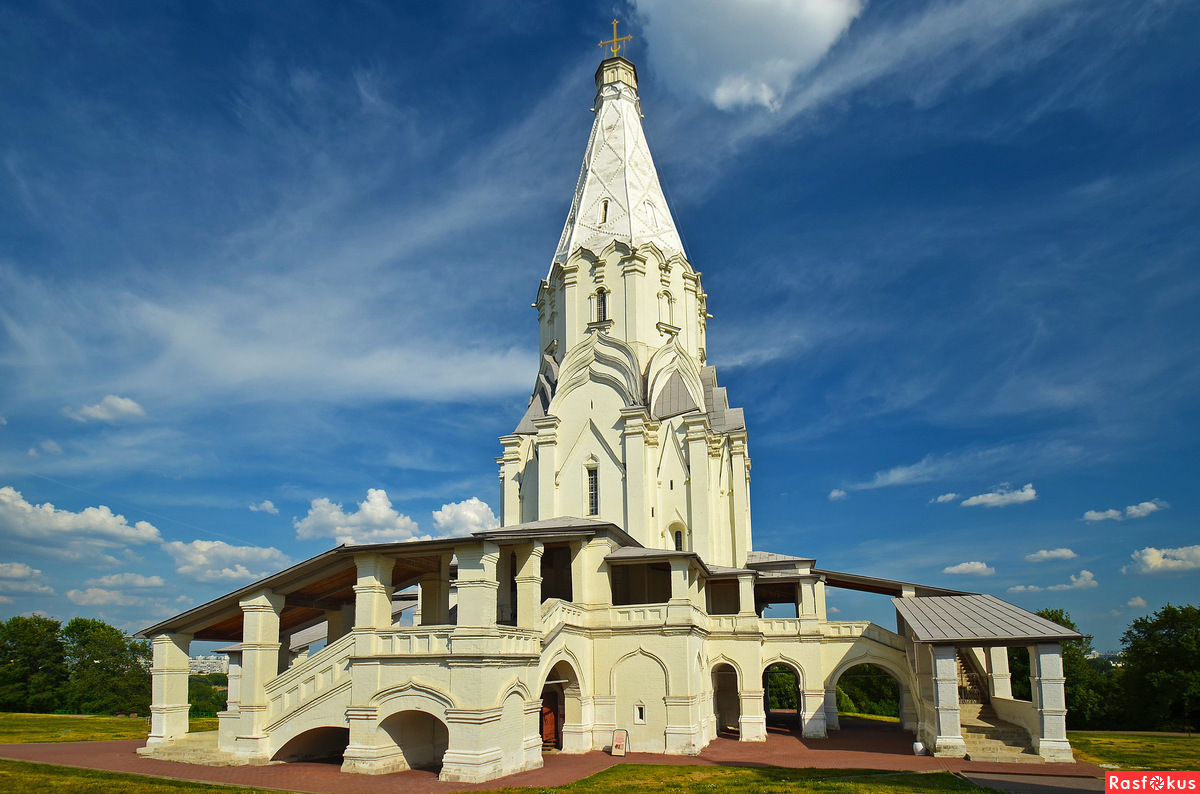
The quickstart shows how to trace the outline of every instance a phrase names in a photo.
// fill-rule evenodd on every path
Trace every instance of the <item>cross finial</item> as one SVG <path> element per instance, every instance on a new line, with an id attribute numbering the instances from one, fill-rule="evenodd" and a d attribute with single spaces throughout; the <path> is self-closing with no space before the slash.
<path id="1" fill-rule="evenodd" d="M 633 36 L 629 35 L 618 38 L 617 33 L 618 20 L 614 19 L 612 22 L 613 30 L 613 39 L 600 42 L 598 46 L 604 47 L 606 46 L 610 48 L 612 52 L 612 57 L 617 57 L 623 43 L 631 40 Z"/>

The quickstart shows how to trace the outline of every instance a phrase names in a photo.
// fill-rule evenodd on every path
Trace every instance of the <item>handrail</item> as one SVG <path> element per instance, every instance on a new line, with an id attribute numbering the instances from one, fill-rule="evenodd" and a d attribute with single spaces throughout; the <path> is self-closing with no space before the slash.
<path id="1" fill-rule="evenodd" d="M 349 632 L 300 663 L 294 665 L 265 684 L 265 692 L 269 694 L 286 687 L 306 674 L 322 667 L 331 662 L 336 661 L 343 655 L 348 658 L 351 654 L 354 646 L 354 635 Z"/>

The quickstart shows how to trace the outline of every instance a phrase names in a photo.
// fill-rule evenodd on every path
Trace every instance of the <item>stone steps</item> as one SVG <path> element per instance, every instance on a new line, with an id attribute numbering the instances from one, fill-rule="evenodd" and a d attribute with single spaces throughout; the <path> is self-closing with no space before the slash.
<path id="1" fill-rule="evenodd" d="M 968 753 L 968 758 L 975 761 L 1036 762 L 1041 760 L 1034 750 L 1028 733 L 1021 727 L 1000 719 L 989 704 L 961 704 L 960 709 L 960 722 L 962 734 Z"/>

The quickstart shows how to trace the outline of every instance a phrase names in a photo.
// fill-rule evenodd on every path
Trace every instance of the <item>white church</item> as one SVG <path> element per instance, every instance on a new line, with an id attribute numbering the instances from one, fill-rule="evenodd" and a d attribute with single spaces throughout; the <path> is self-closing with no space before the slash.
<path id="1" fill-rule="evenodd" d="M 899 682 L 901 727 L 938 756 L 1068 761 L 1061 642 L 1079 635 L 989 595 L 973 594 L 817 568 L 816 560 L 756 550 L 752 540 L 749 437 L 742 408 L 732 408 L 706 357 L 706 292 L 681 243 L 643 132 L 636 68 L 614 55 L 596 73 L 595 119 L 567 220 L 548 272 L 536 290 L 540 362 L 528 411 L 500 441 L 501 527 L 467 536 L 336 548 L 142 631 L 154 648 L 152 730 L 143 755 L 213 763 L 249 764 L 340 755 L 345 772 L 376 774 L 434 765 L 444 780 L 480 782 L 541 766 L 543 749 L 579 754 L 608 749 L 623 730 L 631 751 L 694 756 L 720 734 L 745 742 L 765 742 L 770 711 L 764 683 L 767 669 L 791 671 L 801 735 L 817 739 L 839 729 L 836 688 L 847 669 L 870 663 Z M 191 641 L 229 642 L 229 693 L 215 734 L 188 734 L 189 649 Z M 895 630 L 864 621 L 830 621 L 824 603 L 827 586 L 891 595 L 897 613 Z M 1013 699 L 1007 648 L 1028 648 L 1033 700 Z"/>

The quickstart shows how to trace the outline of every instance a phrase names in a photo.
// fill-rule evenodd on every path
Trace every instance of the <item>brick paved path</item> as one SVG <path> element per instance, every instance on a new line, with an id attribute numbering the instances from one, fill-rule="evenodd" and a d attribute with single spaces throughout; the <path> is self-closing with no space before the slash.
<path id="1" fill-rule="evenodd" d="M 963 772 L 1092 778 L 1103 777 L 1103 770 L 1093 764 L 993 763 L 913 756 L 911 735 L 892 727 L 867 724 L 849 724 L 826 739 L 802 739 L 793 731 L 772 728 L 766 743 L 742 743 L 730 738 L 718 738 L 696 757 L 633 753 L 620 760 L 598 751 L 582 755 L 545 754 L 543 768 L 480 784 L 449 783 L 438 781 L 434 772 L 416 770 L 378 776 L 343 774 L 336 763 L 295 763 L 248 767 L 211 767 L 141 758 L 134 752 L 144 741 L 118 741 L 75 743 L 0 745 L 0 758 L 22 760 L 208 782 L 331 794 L 371 794 L 394 791 L 415 794 L 484 790 L 520 786 L 543 787 L 564 785 L 620 763 L 687 765 L 776 766 L 798 768 L 867 769 Z"/>

